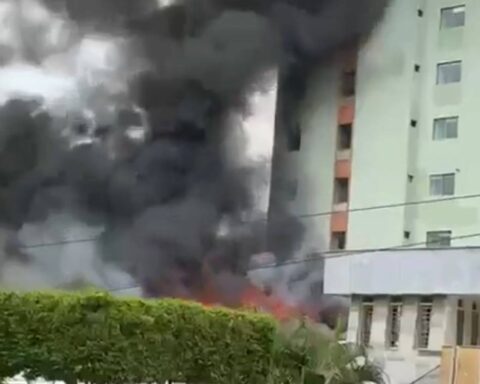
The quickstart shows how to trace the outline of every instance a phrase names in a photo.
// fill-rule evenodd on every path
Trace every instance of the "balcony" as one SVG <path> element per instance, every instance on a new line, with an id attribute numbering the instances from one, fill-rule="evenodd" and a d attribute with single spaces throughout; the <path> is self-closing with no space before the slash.
<path id="1" fill-rule="evenodd" d="M 480 290 L 480 248 L 476 247 L 468 248 L 430 249 L 419 249 L 360 252 L 341 252 L 327 254 L 325 260 L 325 293 L 339 295 L 433 295 L 437 294 L 448 295 L 477 295 Z"/>

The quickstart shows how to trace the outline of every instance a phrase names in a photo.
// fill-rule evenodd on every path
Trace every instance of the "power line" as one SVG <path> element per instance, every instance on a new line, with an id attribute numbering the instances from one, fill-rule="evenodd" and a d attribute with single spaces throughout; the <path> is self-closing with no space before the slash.
<path id="1" fill-rule="evenodd" d="M 373 249 L 356 250 L 354 251 L 344 252 L 326 257 L 329 259 L 346 257 L 356 255 L 358 254 L 373 253 L 392 250 L 402 249 L 419 246 L 428 244 L 426 242 L 419 242 L 417 243 L 405 244 L 397 246 Z M 246 271 L 249 272 L 258 270 L 271 269 L 281 267 L 287 265 L 301 264 L 319 260 L 326 258 L 322 255 L 318 255 L 318 256 L 301 259 L 291 260 L 280 263 L 272 264 L 250 268 Z M 480 232 L 469 234 L 456 236 L 449 238 L 452 240 L 458 240 L 471 238 L 480 237 Z M 138 285 L 131 286 L 121 287 L 109 289 L 109 292 L 115 292 L 132 289 L 142 288 Z"/>
<path id="2" fill-rule="evenodd" d="M 472 194 L 470 195 L 454 196 L 450 197 L 409 202 L 385 204 L 381 205 L 349 209 L 341 211 L 328 211 L 305 214 L 293 215 L 294 217 L 301 218 L 311 218 L 332 215 L 339 212 L 352 213 L 377 210 L 410 206 L 415 206 L 427 204 L 432 204 L 444 202 L 473 199 L 476 198 L 480 198 L 480 194 Z M 22 249 L 30 249 L 54 246 L 57 245 L 65 245 L 75 243 L 81 243 L 92 242 L 98 240 L 100 236 L 96 237 L 81 239 L 74 239 L 55 242 L 26 245 L 19 247 Z M 266 221 L 269 219 L 261 219 L 261 221 Z M 250 222 L 255 222 L 259 220 L 253 220 Z M 248 221 L 244 222 L 248 224 Z"/>
<path id="3" fill-rule="evenodd" d="M 257 270 L 270 269 L 288 265 L 301 264 L 323 259 L 330 259 L 341 258 L 356 255 L 358 254 L 373 253 L 415 247 L 424 245 L 428 245 L 426 241 L 414 243 L 406 244 L 397 246 L 381 248 L 356 250 L 347 252 L 337 253 L 330 253 L 330 256 L 324 257 L 325 253 L 314 256 L 301 259 L 289 260 L 280 263 L 270 264 L 254 267 L 247 270 L 249 271 L 253 271 Z M 480 232 L 466 235 L 453 236 L 449 240 L 456 240 L 467 239 L 471 238 L 480 237 Z"/>
<path id="4" fill-rule="evenodd" d="M 67 240 L 52 242 L 33 244 L 18 247 L 21 249 L 31 249 L 47 247 L 61 245 L 73 244 L 82 243 L 86 243 L 95 241 L 99 239 L 99 236 L 95 236 L 97 237 L 93 237 L 81 239 L 75 239 Z"/>
<path id="5" fill-rule="evenodd" d="M 306 214 L 295 215 L 296 217 L 301 218 L 308 218 L 333 215 L 333 214 L 341 212 L 351 213 L 369 211 L 392 208 L 397 208 L 401 207 L 422 205 L 461 200 L 480 198 L 480 194 L 472 194 L 470 195 L 465 195 L 457 196 L 445 197 L 434 199 L 421 200 L 409 202 L 387 204 L 357 208 L 353 208 L 340 211 L 328 211 Z"/>

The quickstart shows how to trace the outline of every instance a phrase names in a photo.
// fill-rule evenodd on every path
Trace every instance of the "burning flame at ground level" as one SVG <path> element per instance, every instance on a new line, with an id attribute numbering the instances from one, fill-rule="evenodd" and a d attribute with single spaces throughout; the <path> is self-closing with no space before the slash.
<path id="1" fill-rule="evenodd" d="M 321 310 L 315 306 L 292 305 L 270 289 L 263 289 L 251 283 L 247 277 L 227 272 L 215 273 L 205 264 L 197 278 L 200 278 L 194 288 L 186 289 L 179 281 L 183 280 L 181 275 L 170 274 L 166 279 L 157 282 L 154 287 L 147 287 L 147 297 L 169 297 L 199 302 L 207 307 L 218 306 L 240 309 L 248 309 L 256 311 L 269 313 L 282 322 L 294 319 L 307 317 L 316 323 L 321 320 Z M 160 295 L 154 293 L 163 292 Z"/>
<path id="2" fill-rule="evenodd" d="M 318 317 L 313 310 L 308 310 L 307 308 L 303 308 L 290 305 L 283 300 L 278 296 L 271 292 L 266 292 L 250 283 L 247 282 L 244 291 L 240 292 L 238 302 L 233 305 L 227 305 L 239 308 L 248 309 L 268 313 L 272 315 L 280 321 L 287 321 L 295 318 L 306 317 L 316 321 Z M 225 304 L 218 293 L 209 290 L 198 300 L 203 304 L 207 306 L 221 305 Z"/>

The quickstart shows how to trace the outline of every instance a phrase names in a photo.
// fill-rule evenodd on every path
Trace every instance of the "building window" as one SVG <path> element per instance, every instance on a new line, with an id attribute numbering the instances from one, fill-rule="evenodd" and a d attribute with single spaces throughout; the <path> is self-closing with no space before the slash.
<path id="1" fill-rule="evenodd" d="M 349 179 L 345 178 L 336 178 L 335 181 L 335 188 L 334 203 L 337 204 L 347 203 L 348 201 L 349 185 Z"/>
<path id="2" fill-rule="evenodd" d="M 417 319 L 417 336 L 416 345 L 418 349 L 427 349 L 429 345 L 430 331 L 431 320 L 433 308 L 433 300 L 430 298 L 423 298 L 419 305 Z"/>
<path id="3" fill-rule="evenodd" d="M 451 62 L 441 63 L 437 65 L 437 84 L 441 85 L 444 84 L 457 83 L 461 81 L 462 73 L 462 61 L 453 61 Z"/>
<path id="4" fill-rule="evenodd" d="M 342 96 L 345 97 L 350 97 L 354 95 L 355 94 L 356 72 L 355 70 L 348 70 L 350 71 L 345 71 L 342 73 L 342 77 L 341 81 L 342 87 L 341 86 Z"/>
<path id="5" fill-rule="evenodd" d="M 347 150 L 351 149 L 352 141 L 352 124 L 343 124 L 345 125 L 340 125 L 338 131 L 338 136 L 337 149 L 340 150 Z"/>
<path id="6" fill-rule="evenodd" d="M 387 347 L 392 348 L 397 348 L 399 344 L 400 336 L 400 330 L 402 311 L 402 302 L 401 298 L 395 298 L 390 301 L 389 309 L 387 329 Z"/>
<path id="7" fill-rule="evenodd" d="M 465 13 L 466 9 L 465 5 L 461 5 L 457 6 L 451 7 L 441 9 L 441 22 L 440 29 L 449 29 L 453 28 L 462 27 L 465 25 Z"/>
<path id="8" fill-rule="evenodd" d="M 480 315 L 476 302 L 472 303 L 471 324 L 472 329 L 471 330 L 471 345 L 473 346 L 477 346 L 479 341 L 479 337 Z"/>
<path id="9" fill-rule="evenodd" d="M 346 249 L 346 232 L 333 232 L 331 236 L 331 242 L 330 247 L 332 251 L 342 250 Z"/>
<path id="10" fill-rule="evenodd" d="M 360 344 L 366 347 L 370 345 L 371 333 L 372 322 L 373 318 L 374 304 L 372 298 L 364 298 L 361 305 L 359 336 L 359 340 Z"/>
<path id="11" fill-rule="evenodd" d="M 288 149 L 291 152 L 299 151 L 301 147 L 302 138 L 302 134 L 301 129 L 299 123 L 294 126 L 289 128 L 288 131 L 287 143 Z"/>
<path id="12" fill-rule="evenodd" d="M 430 231 L 432 232 L 427 232 L 427 238 L 426 242 L 427 248 L 447 248 L 451 246 L 451 240 L 452 232 L 450 231 Z"/>
<path id="13" fill-rule="evenodd" d="M 446 139 L 457 138 L 458 132 L 458 124 L 459 118 L 455 116 L 456 117 L 452 117 L 440 118 L 434 120 L 433 135 L 433 140 L 442 140 Z"/>
<path id="14" fill-rule="evenodd" d="M 285 190 L 286 196 L 288 201 L 292 201 L 296 199 L 298 191 L 298 181 L 297 179 L 293 179 L 286 182 L 286 192 Z"/>
<path id="15" fill-rule="evenodd" d="M 455 174 L 451 173 L 447 174 L 431 175 L 430 178 L 430 196 L 450 196 L 454 195 L 455 191 Z"/>
<path id="16" fill-rule="evenodd" d="M 458 300 L 457 305 L 457 311 L 456 332 L 456 345 L 461 346 L 464 344 L 464 334 L 465 316 L 465 312 L 463 302 L 463 300 Z"/>

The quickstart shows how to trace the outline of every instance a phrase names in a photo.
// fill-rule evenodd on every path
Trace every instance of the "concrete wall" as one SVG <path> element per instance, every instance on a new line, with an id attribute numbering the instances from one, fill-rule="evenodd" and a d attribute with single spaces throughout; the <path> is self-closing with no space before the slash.
<path id="1" fill-rule="evenodd" d="M 324 289 L 327 294 L 345 295 L 360 294 L 368 295 L 439 294 L 462 295 L 477 295 L 480 291 L 480 281 L 478 277 L 480 273 L 480 247 L 471 248 L 425 249 L 407 249 L 359 253 L 341 256 L 333 254 L 325 259 L 325 268 Z"/>
<path id="2" fill-rule="evenodd" d="M 351 208 L 429 199 L 429 174 L 456 172 L 456 196 L 475 194 L 480 191 L 480 183 L 476 167 L 480 159 L 480 152 L 475 149 L 480 136 L 478 122 L 480 118 L 479 97 L 476 87 L 480 78 L 480 54 L 477 43 L 480 26 L 475 21 L 480 15 L 480 2 L 473 0 L 462 1 L 442 0 L 407 1 L 395 0 L 385 20 L 371 40 L 362 51 L 358 72 L 358 86 L 352 175 Z M 477 198 L 433 204 L 355 213 L 350 216 L 348 248 L 377 248 L 425 241 L 427 231 L 452 230 L 454 236 L 477 232 L 478 227 L 480 202 Z M 453 60 L 463 60 L 463 78 L 460 84 L 436 86 L 436 68 L 438 63 Z M 459 138 L 435 142 L 432 138 L 433 122 L 436 117 L 460 116 Z M 466 3 L 466 27 L 440 31 L 440 8 Z M 459 246 L 480 244 L 480 238 L 470 238 L 453 242 Z M 410 239 L 403 239 L 403 231 L 410 231 Z M 417 17 L 417 9 L 423 9 L 423 17 Z M 412 119 L 418 121 L 415 127 L 409 126 Z M 415 72 L 414 65 L 420 65 L 419 71 Z M 408 175 L 413 176 L 413 180 L 408 180 Z"/>
<path id="3" fill-rule="evenodd" d="M 429 175 L 437 173 L 447 173 L 451 172 L 456 174 L 456 187 L 455 194 L 459 196 L 479 193 L 480 189 L 477 166 L 480 160 L 480 154 L 476 144 L 480 138 L 478 123 L 480 116 L 479 102 L 480 98 L 477 88 L 480 77 L 480 52 L 478 45 L 480 26 L 476 21 L 480 15 L 480 3 L 475 0 L 454 1 L 450 0 L 426 0 L 424 8 L 424 29 L 420 36 L 423 53 L 418 59 L 421 69 L 418 79 L 420 86 L 420 92 L 414 99 L 419 111 L 417 127 L 415 131 L 417 149 L 416 160 L 412 170 L 415 179 L 409 186 L 412 200 L 424 200 L 429 198 Z M 411 231 L 410 242 L 424 242 L 426 231 L 451 229 L 455 236 L 478 232 L 480 199 L 467 199 L 428 205 L 420 205 L 406 209 L 409 217 L 405 229 Z M 453 60 L 463 60 L 462 83 L 436 86 L 436 67 L 438 63 Z M 459 116 L 458 138 L 439 141 L 432 140 L 433 120 L 438 117 L 453 116 Z M 441 8 L 466 4 L 466 27 L 443 30 L 439 29 Z M 454 241 L 453 245 L 457 246 L 480 245 L 480 237 Z"/>
<path id="4" fill-rule="evenodd" d="M 457 312 L 459 300 L 461 300 L 464 313 L 463 342 L 459 345 L 466 346 L 478 345 L 478 340 L 472 344 L 472 306 L 474 302 L 478 305 L 479 300 L 478 296 L 438 296 L 433 299 L 428 348 L 419 350 L 416 346 L 418 308 L 422 298 L 421 296 L 404 296 L 400 324 L 400 336 L 398 347 L 390 348 L 387 344 L 387 340 L 390 296 L 380 296 L 373 299 L 374 306 L 370 345 L 370 353 L 384 368 L 392 384 L 405 384 L 413 381 L 428 372 L 433 371 L 423 379 L 421 383 L 434 383 L 438 382 L 440 370 L 435 368 L 440 364 L 441 352 L 444 346 L 457 346 Z M 352 299 L 347 334 L 347 341 L 356 343 L 358 339 L 361 314 L 361 297 L 355 295 Z"/>
<path id="5" fill-rule="evenodd" d="M 333 65 L 326 64 L 312 77 L 308 91 L 300 112 L 299 117 L 302 133 L 302 144 L 300 152 L 291 152 L 284 158 L 283 171 L 287 178 L 296 179 L 298 188 L 296 197 L 288 203 L 290 211 L 294 214 L 299 216 L 319 212 L 327 212 L 331 210 L 333 201 L 333 187 L 336 138 L 338 71 Z M 330 240 L 330 215 L 319 216 L 301 219 L 305 226 L 305 237 L 303 245 L 299 251 L 300 255 L 328 249 Z"/>
<path id="6" fill-rule="evenodd" d="M 414 82 L 413 57 L 416 38 L 416 5 L 414 1 L 394 0 L 384 20 L 371 39 L 361 51 L 357 71 L 357 88 L 352 160 L 352 177 L 350 195 L 350 208 L 353 209 L 406 201 L 406 196 L 410 99 Z M 403 209 L 385 209 L 381 210 L 352 213 L 349 218 L 348 238 L 347 247 L 351 249 L 386 247 L 402 243 L 404 219 Z"/>
<path id="7" fill-rule="evenodd" d="M 400 338 L 398 348 L 390 348 L 386 346 L 387 324 L 389 301 L 388 297 L 375 297 L 371 337 L 370 354 L 378 363 L 382 365 L 392 384 L 406 384 L 411 382 L 428 372 L 440 364 L 440 353 L 445 340 L 446 328 L 446 316 L 447 302 L 445 298 L 439 297 L 434 299 L 430 333 L 429 348 L 424 351 L 415 350 L 415 341 L 418 307 L 420 298 L 414 296 L 404 297 L 400 328 Z M 356 342 L 358 334 L 360 305 L 360 297 L 355 297 L 352 301 L 348 327 L 347 338 L 348 342 Z M 435 382 L 438 372 L 434 371 L 423 382 Z"/>
<path id="8" fill-rule="evenodd" d="M 456 196 L 480 194 L 480 182 L 477 167 L 480 161 L 479 141 L 480 97 L 477 88 L 480 78 L 480 53 L 477 42 L 480 31 L 480 24 L 475 22 L 480 16 L 480 3 L 476 0 L 466 0 L 459 2 L 452 0 L 393 0 L 385 18 L 359 52 L 351 161 L 351 177 L 349 209 L 433 199 L 429 192 L 429 175 L 452 172 L 456 174 Z M 290 204 L 292 212 L 299 215 L 326 212 L 332 209 L 338 100 L 339 68 L 327 64 L 311 79 L 308 93 L 300 112 L 302 131 L 302 146 L 299 152 L 290 153 L 281 166 L 289 177 L 298 181 L 298 194 Z M 348 218 L 347 249 L 390 247 L 424 242 L 428 231 L 451 230 L 455 237 L 478 232 L 480 198 L 475 198 L 350 213 Z M 330 238 L 330 215 L 303 219 L 307 232 L 302 253 L 329 248 Z M 436 85 L 437 64 L 449 60 L 463 60 L 463 78 L 460 84 Z M 435 142 L 432 137 L 434 118 L 459 115 L 459 137 Z M 466 26 L 449 30 L 440 30 L 440 8 L 466 4 Z M 479 237 L 454 240 L 452 246 L 480 245 Z M 424 12 L 422 18 L 416 13 L 420 9 Z"/>

